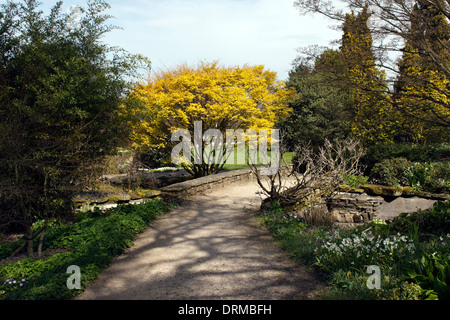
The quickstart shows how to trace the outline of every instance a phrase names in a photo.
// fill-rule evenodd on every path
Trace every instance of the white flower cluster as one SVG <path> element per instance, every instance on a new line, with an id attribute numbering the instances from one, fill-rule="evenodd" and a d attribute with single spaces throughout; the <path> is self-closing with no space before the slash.
<path id="1" fill-rule="evenodd" d="M 9 288 L 12 289 L 18 287 L 22 287 L 25 285 L 26 281 L 25 277 L 20 280 L 16 280 L 13 278 L 8 278 L 10 279 L 5 279 L 7 280 L 3 283 Z M 4 290 L 2 291 L 0 291 L 1 294 L 5 294 L 7 292 Z"/>
<path id="2" fill-rule="evenodd" d="M 371 261 L 383 259 L 385 258 L 390 259 L 408 254 L 414 254 L 414 242 L 406 236 L 398 234 L 392 237 L 384 238 L 376 236 L 369 232 L 364 232 L 360 235 L 353 235 L 349 237 L 343 237 L 337 232 L 326 238 L 324 244 L 315 249 L 320 261 L 332 263 L 335 261 L 345 259 L 352 260 L 348 263 L 354 264 L 356 260 L 367 263 Z"/>
<path id="3" fill-rule="evenodd" d="M 5 284 L 13 285 L 18 284 L 19 284 L 20 287 L 22 287 L 26 281 L 26 279 L 25 278 L 21 279 L 21 281 L 16 280 L 12 278 L 5 280 Z"/>

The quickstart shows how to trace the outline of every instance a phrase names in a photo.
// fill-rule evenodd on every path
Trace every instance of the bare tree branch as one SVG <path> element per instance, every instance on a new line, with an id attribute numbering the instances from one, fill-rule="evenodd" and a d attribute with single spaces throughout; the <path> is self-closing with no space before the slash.
<path id="1" fill-rule="evenodd" d="M 262 204 L 265 205 L 276 202 L 282 206 L 288 208 L 301 207 L 318 201 L 322 198 L 326 198 L 330 197 L 337 191 L 347 175 L 356 174 L 360 172 L 360 165 L 359 161 L 363 154 L 363 150 L 359 143 L 353 140 L 337 141 L 332 143 L 326 139 L 324 146 L 315 151 L 309 144 L 297 147 L 296 156 L 292 170 L 287 170 L 286 165 L 280 165 L 278 170 L 274 175 L 266 176 L 262 176 L 258 167 L 252 166 L 253 172 L 262 191 L 267 197 Z"/>

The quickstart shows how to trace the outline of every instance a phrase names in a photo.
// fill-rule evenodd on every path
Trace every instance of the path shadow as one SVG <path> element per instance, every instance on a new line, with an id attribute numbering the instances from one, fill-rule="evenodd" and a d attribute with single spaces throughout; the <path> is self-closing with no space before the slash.
<path id="1" fill-rule="evenodd" d="M 104 271 L 99 279 L 90 286 L 78 299 L 163 300 L 218 300 L 222 299 L 255 300 L 279 300 L 316 298 L 316 291 L 322 288 L 322 284 L 309 269 L 297 265 L 274 243 L 270 233 L 255 222 L 255 213 L 259 206 L 259 197 L 254 195 L 242 192 L 237 187 L 233 190 L 228 190 L 228 196 L 224 198 L 216 193 L 206 196 L 196 197 L 154 222 L 147 231 L 138 238 L 134 246 L 115 259 L 113 265 Z"/>

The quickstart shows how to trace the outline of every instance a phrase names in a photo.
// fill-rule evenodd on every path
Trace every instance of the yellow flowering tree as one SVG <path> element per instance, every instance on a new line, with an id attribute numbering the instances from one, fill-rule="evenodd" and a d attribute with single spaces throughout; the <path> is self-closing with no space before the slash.
<path id="1" fill-rule="evenodd" d="M 187 130 L 192 138 L 194 135 L 194 124 L 200 122 L 203 130 L 215 129 L 225 134 L 227 129 L 241 130 L 256 129 L 271 129 L 278 120 L 289 115 L 288 101 L 293 93 L 285 88 L 284 82 L 277 80 L 275 72 L 265 70 L 264 66 L 222 67 L 216 62 L 212 63 L 202 63 L 197 67 L 181 65 L 173 69 L 154 74 L 146 84 L 138 85 L 129 99 L 129 103 L 123 105 L 123 114 L 128 115 L 132 129 L 131 138 L 135 147 L 141 150 L 148 148 L 161 148 L 168 149 L 173 146 L 171 139 L 172 133 L 180 129 Z M 223 166 L 223 164 L 190 164 L 186 167 L 193 174 L 199 176 L 218 172 Z"/>

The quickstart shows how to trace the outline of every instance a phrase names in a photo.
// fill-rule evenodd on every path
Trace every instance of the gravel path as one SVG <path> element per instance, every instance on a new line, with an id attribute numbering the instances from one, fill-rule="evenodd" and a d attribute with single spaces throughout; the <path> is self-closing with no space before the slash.
<path id="1" fill-rule="evenodd" d="M 311 270 L 297 265 L 276 245 L 267 230 L 261 227 L 255 219 L 255 213 L 261 204 L 257 186 L 253 183 L 235 185 L 204 195 L 195 197 L 153 222 L 146 232 L 139 236 L 134 246 L 115 259 L 112 265 L 103 272 L 99 279 L 89 286 L 77 299 L 168 300 L 237 299 L 241 300 L 316 299 L 320 290 L 324 287 Z"/>

